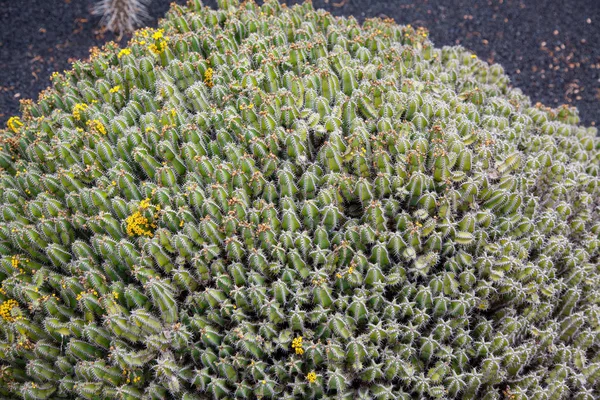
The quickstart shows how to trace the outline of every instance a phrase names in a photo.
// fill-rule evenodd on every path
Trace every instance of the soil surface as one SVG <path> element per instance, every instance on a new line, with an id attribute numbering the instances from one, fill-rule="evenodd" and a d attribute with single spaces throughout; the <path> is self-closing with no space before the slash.
<path id="1" fill-rule="evenodd" d="M 581 121 L 586 125 L 600 124 L 600 0 L 339 0 L 313 0 L 315 8 L 323 8 L 338 16 L 353 16 L 361 22 L 370 17 L 391 17 L 398 23 L 426 27 L 430 32 L 430 38 L 437 47 L 459 44 L 475 52 L 484 60 L 502 65 L 516 87 L 521 88 L 533 101 L 554 107 L 564 104 L 574 105 L 579 109 Z M 94 0 L 0 0 L 0 127 L 11 116 L 18 113 L 20 99 L 37 99 L 39 92 L 49 86 L 49 78 L 53 71 L 69 70 L 72 60 L 88 57 L 90 48 L 116 39 L 115 35 L 100 28 L 100 17 L 91 14 Z M 151 0 L 149 26 L 156 26 L 158 19 L 168 10 L 171 0 Z M 204 4 L 216 8 L 216 0 L 204 0 Z M 124 47 L 129 38 L 125 36 L 120 42 Z M 175 0 L 183 5 L 187 0 Z M 286 0 L 287 5 L 298 1 Z"/>

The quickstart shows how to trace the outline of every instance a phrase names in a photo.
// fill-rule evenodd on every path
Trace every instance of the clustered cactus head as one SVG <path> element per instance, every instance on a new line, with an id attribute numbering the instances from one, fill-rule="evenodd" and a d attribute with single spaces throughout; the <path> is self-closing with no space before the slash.
<path id="1" fill-rule="evenodd" d="M 109 44 L 88 62 L 78 62 L 35 102 L 26 103 L 1 134 L 0 170 L 0 395 L 4 398 L 43 399 L 488 399 L 598 399 L 600 395 L 600 187 L 600 146 L 595 129 L 579 127 L 576 109 L 535 106 L 519 90 L 511 88 L 501 66 L 491 66 L 461 47 L 434 48 L 424 30 L 371 18 L 361 26 L 352 18 L 337 18 L 306 3 L 289 8 L 270 0 L 259 6 L 250 1 L 222 0 L 217 12 L 194 0 L 187 7 L 173 6 L 158 30 L 139 30 L 125 50 Z"/>

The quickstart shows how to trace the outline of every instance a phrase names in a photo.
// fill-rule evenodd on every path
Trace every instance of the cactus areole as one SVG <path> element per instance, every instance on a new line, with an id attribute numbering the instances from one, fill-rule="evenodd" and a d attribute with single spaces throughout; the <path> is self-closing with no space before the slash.
<path id="1" fill-rule="evenodd" d="M 222 0 L 218 11 L 193 0 L 185 7 L 173 5 L 158 29 L 139 29 L 124 50 L 111 43 L 63 74 L 54 74 L 53 85 L 35 102 L 22 102 L 22 115 L 13 117 L 0 135 L 0 397 L 4 399 L 496 399 L 600 399 L 600 249 L 600 144 L 594 128 L 580 127 L 577 109 L 536 106 L 508 81 L 500 65 L 489 65 L 462 47 L 434 48 L 425 30 L 395 24 L 392 20 L 337 18 L 306 3 L 289 7 L 270 0 L 262 4 Z"/>

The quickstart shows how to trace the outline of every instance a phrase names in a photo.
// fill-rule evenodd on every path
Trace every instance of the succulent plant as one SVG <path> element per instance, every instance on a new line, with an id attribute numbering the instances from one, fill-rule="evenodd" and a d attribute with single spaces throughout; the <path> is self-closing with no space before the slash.
<path id="1" fill-rule="evenodd" d="M 22 102 L 22 116 L 12 118 L 0 137 L 0 397 L 10 399 L 201 399 L 205 398 L 358 399 L 596 399 L 600 397 L 600 187 L 600 145 L 595 128 L 581 127 L 576 108 L 545 108 L 514 89 L 499 65 L 489 65 L 462 47 L 434 48 L 425 30 L 395 24 L 392 20 L 337 18 L 306 3 L 289 8 L 272 0 L 262 4 L 222 0 L 218 11 L 192 0 L 185 8 L 174 4 L 159 28 L 138 30 L 126 49 L 110 43 L 63 75 L 55 74 L 52 87 L 35 102 Z"/>

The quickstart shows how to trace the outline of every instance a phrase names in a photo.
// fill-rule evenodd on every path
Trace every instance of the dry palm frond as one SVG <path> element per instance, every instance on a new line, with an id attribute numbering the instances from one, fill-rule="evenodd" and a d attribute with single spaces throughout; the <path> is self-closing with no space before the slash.
<path id="1" fill-rule="evenodd" d="M 102 15 L 102 24 L 106 26 L 108 30 L 118 33 L 120 39 L 122 33 L 131 32 L 145 20 L 149 17 L 147 10 L 147 5 L 152 0 L 100 0 L 94 8 L 93 13 L 97 15 Z"/>

